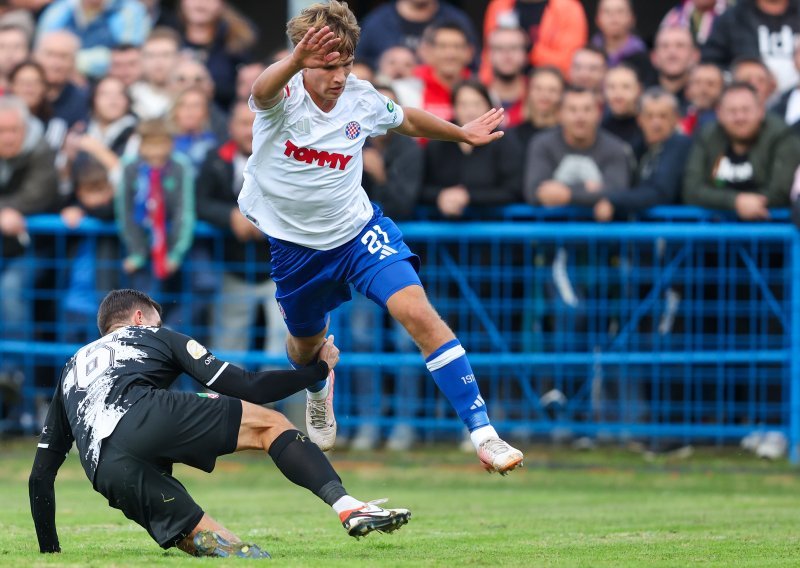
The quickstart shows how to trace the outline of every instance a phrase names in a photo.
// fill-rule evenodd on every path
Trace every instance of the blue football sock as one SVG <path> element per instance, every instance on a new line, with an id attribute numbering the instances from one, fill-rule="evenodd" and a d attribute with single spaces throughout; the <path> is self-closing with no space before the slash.
<path id="1" fill-rule="evenodd" d="M 484 401 L 480 394 L 476 380 L 463 348 L 458 340 L 454 339 L 440 347 L 426 359 L 426 364 L 438 387 L 451 403 L 470 432 L 490 424 Z"/>
<path id="2" fill-rule="evenodd" d="M 307 392 L 316 393 L 322 391 L 326 387 L 328 382 L 326 378 L 311 386 L 306 388 Z M 294 361 L 289 354 L 287 349 L 286 355 L 290 365 L 293 369 L 298 370 L 307 366 L 311 366 L 316 364 L 316 360 L 312 362 L 307 365 L 302 365 Z"/>

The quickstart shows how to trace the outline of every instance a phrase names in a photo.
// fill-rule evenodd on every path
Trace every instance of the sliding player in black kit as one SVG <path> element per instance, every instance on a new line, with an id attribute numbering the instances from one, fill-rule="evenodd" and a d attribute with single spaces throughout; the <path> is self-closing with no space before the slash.
<path id="1" fill-rule="evenodd" d="M 258 406 L 291 395 L 325 378 L 338 361 L 339 352 L 330 336 L 319 352 L 317 365 L 294 371 L 248 372 L 220 360 L 188 336 L 161 327 L 161 307 L 147 295 L 134 290 L 116 290 L 108 294 L 98 310 L 98 326 L 103 337 L 79 350 L 66 365 L 58 382 L 37 450 L 29 482 L 31 508 L 41 552 L 61 552 L 55 522 L 55 477 L 74 441 L 80 461 L 95 490 L 108 499 L 109 504 L 143 527 L 162 548 L 176 547 L 195 555 L 269 558 L 258 546 L 246 544 L 202 511 L 172 473 L 172 465 L 179 462 L 211 473 L 219 456 L 242 450 L 266 450 L 282 473 L 292 482 L 310 490 L 335 510 L 350 536 L 363 536 L 372 531 L 390 532 L 407 523 L 411 513 L 405 509 L 385 509 L 349 496 L 326 456 L 280 413 Z M 173 381 L 184 372 L 220 394 L 174 392 L 167 390 Z"/>

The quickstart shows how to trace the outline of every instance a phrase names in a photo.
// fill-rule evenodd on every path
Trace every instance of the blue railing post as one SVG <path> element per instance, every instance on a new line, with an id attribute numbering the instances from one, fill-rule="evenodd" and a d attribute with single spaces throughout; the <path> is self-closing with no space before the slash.
<path id="1" fill-rule="evenodd" d="M 789 383 L 790 391 L 789 443 L 790 445 L 789 456 L 791 463 L 797 465 L 800 461 L 800 417 L 800 232 L 795 232 L 792 239 L 791 248 L 791 322 L 790 355 L 791 359 L 789 367 L 790 371 Z"/>
<path id="2" fill-rule="evenodd" d="M 596 224 L 572 211 L 566 223 L 547 216 L 553 212 L 525 206 L 516 221 L 412 222 L 401 225 L 408 243 L 423 258 L 422 276 L 432 300 L 465 345 L 502 430 L 545 434 L 562 427 L 576 435 L 597 436 L 603 434 L 688 438 L 701 442 L 734 443 L 760 425 L 782 431 L 788 437 L 791 462 L 800 464 L 800 233 L 788 223 L 743 224 L 683 207 L 651 212 L 651 222 Z M 342 386 L 336 389 L 343 427 L 357 427 L 372 421 L 384 429 L 403 422 L 426 432 L 460 430 L 460 423 L 442 405 L 431 380 L 406 392 L 418 394 L 412 408 L 387 417 L 363 414 L 350 372 L 366 370 L 374 386 L 385 386 L 382 396 L 395 396 L 383 409 L 397 408 L 404 391 L 396 386 L 402 371 L 422 377 L 426 372 L 418 353 L 400 349 L 387 338 L 381 313 L 371 313 L 375 323 L 357 323 L 351 303 L 337 310 L 336 334 L 343 347 Z M 76 237 L 99 239 L 116 235 L 116 226 L 88 219 L 76 230 L 67 230 L 57 215 L 28 218 L 30 236 L 54 240 L 56 247 L 30 259 L 57 276 L 40 287 L 30 285 L 30 299 L 58 314 L 66 302 L 67 276 L 74 265 L 67 245 Z M 0 364 L 6 356 L 24 360 L 32 378 L 35 365 L 54 375 L 78 347 L 64 332 L 78 328 L 70 319 L 40 310 L 40 320 L 29 322 L 34 336 L 0 335 Z M 569 280 L 580 295 L 581 318 L 554 291 L 550 256 L 558 245 L 571 251 Z M 254 368 L 286 365 L 283 356 L 254 351 L 214 353 L 219 357 Z M 49 397 L 53 388 L 27 381 L 23 395 L 30 415 L 35 397 Z M 198 224 L 196 236 L 212 241 L 218 256 L 222 256 L 222 233 L 205 224 Z M 660 329 L 667 310 L 662 293 L 674 286 L 682 293 L 670 316 L 674 322 Z M 591 391 L 594 370 L 602 368 L 603 410 L 599 412 Z M 365 351 L 349 348 L 362 330 L 376 339 Z M 230 266 L 221 258 L 217 269 L 258 271 L 252 261 Z M 207 274 L 188 261 L 181 276 L 188 284 L 196 274 Z M 196 309 L 199 300 L 183 289 L 182 308 Z M 541 395 L 558 390 L 561 402 L 542 406 Z M 664 240 L 664 257 L 654 257 L 653 241 Z M 629 386 L 644 381 L 651 387 L 632 396 Z M 642 404 L 641 414 L 625 406 Z M 184 320 L 180 329 L 192 332 Z"/>

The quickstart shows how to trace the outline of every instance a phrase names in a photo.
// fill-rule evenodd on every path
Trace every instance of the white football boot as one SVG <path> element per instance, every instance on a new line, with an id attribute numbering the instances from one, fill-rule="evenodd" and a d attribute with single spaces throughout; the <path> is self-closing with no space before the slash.
<path id="1" fill-rule="evenodd" d="M 412 513 L 406 509 L 385 509 L 377 506 L 387 501 L 386 499 L 378 499 L 364 504 L 361 508 L 341 512 L 339 516 L 342 524 L 350 536 L 357 537 L 365 536 L 371 532 L 376 531 L 388 533 L 393 531 L 408 523 Z"/>
<path id="2" fill-rule="evenodd" d="M 309 439 L 319 447 L 323 452 L 331 450 L 334 446 L 336 437 L 337 427 L 333 409 L 334 376 L 334 372 L 332 369 L 328 376 L 328 393 L 326 399 L 316 400 L 309 398 L 307 392 L 306 419 L 306 426 Z"/>
<path id="3" fill-rule="evenodd" d="M 490 437 L 483 441 L 479 446 L 477 451 L 479 459 L 483 464 L 485 469 L 491 473 L 496 472 L 505 475 L 512 470 L 519 466 L 523 466 L 523 455 L 521 451 L 514 448 L 498 437 Z"/>

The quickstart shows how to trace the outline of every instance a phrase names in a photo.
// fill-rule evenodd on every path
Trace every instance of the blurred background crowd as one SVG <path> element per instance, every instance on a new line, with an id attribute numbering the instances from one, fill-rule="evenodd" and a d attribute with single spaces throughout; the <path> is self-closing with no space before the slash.
<path id="1" fill-rule="evenodd" d="M 654 206 L 684 204 L 725 211 L 743 221 L 768 221 L 774 208 L 793 207 L 800 192 L 800 2 L 796 0 L 689 0 L 666 2 L 619 0 L 498 0 L 452 3 L 442 0 L 394 0 L 383 2 L 353 2 L 363 27 L 352 73 L 403 105 L 423 108 L 446 120 L 464 125 L 496 105 L 505 108 L 504 138 L 481 149 L 449 142 L 411 140 L 395 134 L 369 139 L 364 149 L 364 188 L 389 216 L 401 221 L 418 217 L 457 220 L 481 210 L 487 220 L 504 206 L 583 207 L 595 222 L 624 221 Z M 122 281 L 156 295 L 189 290 L 192 307 L 168 306 L 165 323 L 205 320 L 209 347 L 226 352 L 248 350 L 256 340 L 270 353 L 281 353 L 285 331 L 274 301 L 266 240 L 239 212 L 235 203 L 252 143 L 253 115 L 246 106 L 251 84 L 265 67 L 288 53 L 281 30 L 287 16 L 305 2 L 228 3 L 223 0 L 7 0 L 0 8 L 0 328 L 4 340 L 23 337 L 30 325 L 29 282 L 55 290 L 48 304 L 70 322 L 64 342 L 92 340 L 97 295 Z M 89 218 L 116 223 L 116 235 L 68 242 L 66 275 L 41 274 L 29 261 L 28 217 L 56 213 L 67 228 L 79 227 Z M 210 266 L 213 251 L 194 238 L 198 220 L 224 231 L 226 268 L 221 274 Z M 0 388 L 12 392 L 26 380 L 14 355 L 0 358 Z M 364 449 L 378 444 L 378 430 L 366 428 L 356 439 Z M 414 435 L 406 431 L 394 437 L 397 448 L 407 447 Z M 187 260 L 196 267 L 189 279 L 181 270 Z M 254 340 L 254 327 L 267 330 Z M 636 25 L 647 20 L 647 34 Z"/>

